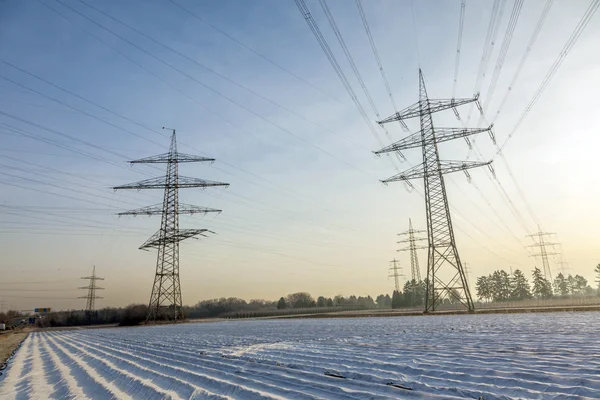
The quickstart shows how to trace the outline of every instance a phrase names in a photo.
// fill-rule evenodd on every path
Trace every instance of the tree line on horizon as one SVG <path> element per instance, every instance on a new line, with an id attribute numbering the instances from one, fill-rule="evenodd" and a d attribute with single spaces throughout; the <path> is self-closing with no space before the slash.
<path id="1" fill-rule="evenodd" d="M 575 295 L 593 295 L 596 291 L 600 296 L 600 263 L 595 270 L 598 275 L 598 291 L 588 285 L 587 279 L 580 275 L 573 276 L 569 274 L 566 278 L 561 271 L 552 282 L 536 266 L 532 271 L 532 283 L 530 284 L 524 273 L 518 269 L 513 272 L 512 275 L 503 270 L 497 270 L 487 276 L 481 276 L 477 278 L 475 289 L 479 299 L 487 302 L 492 301 L 513 301 L 524 300 L 533 298 L 542 299 L 546 299 L 558 296 L 563 297 Z"/>
<path id="2" fill-rule="evenodd" d="M 297 310 L 315 308 L 349 308 L 364 309 L 375 308 L 392 309 L 421 306 L 425 303 L 426 289 L 426 281 L 411 281 L 406 282 L 400 291 L 394 291 L 391 296 L 387 294 L 380 294 L 374 299 L 370 296 L 359 296 L 351 295 L 346 297 L 339 295 L 332 297 L 319 296 L 315 299 L 309 292 L 292 293 L 275 301 L 260 299 L 246 300 L 234 297 L 205 300 L 199 302 L 192 306 L 184 306 L 183 313 L 188 318 L 200 318 L 217 317 L 234 312 L 253 312 L 273 310 Z M 502 269 L 485 276 L 478 277 L 475 288 L 477 297 L 484 301 L 516 301 L 534 298 L 544 299 L 555 297 L 600 295 L 600 262 L 595 268 L 597 290 L 588 286 L 588 281 L 581 275 L 566 275 L 559 273 L 551 283 L 536 266 L 532 272 L 532 285 L 521 270 L 515 270 L 511 275 Z M 46 315 L 41 324 L 45 326 L 72 326 L 90 324 L 106 324 L 135 325 L 144 322 L 147 314 L 147 304 L 131 304 L 125 307 L 106 307 L 96 311 L 91 316 L 83 310 L 74 310 L 53 312 Z M 0 312 L 0 322 L 27 316 L 19 311 Z M 453 299 L 445 298 L 444 303 L 453 303 Z"/>

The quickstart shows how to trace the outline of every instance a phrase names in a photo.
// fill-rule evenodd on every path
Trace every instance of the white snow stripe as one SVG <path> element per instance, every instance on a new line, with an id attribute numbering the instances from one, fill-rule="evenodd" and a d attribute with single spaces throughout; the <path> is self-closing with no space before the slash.
<path id="1" fill-rule="evenodd" d="M 45 365 L 42 360 L 40 351 L 41 343 L 40 334 L 34 334 L 33 339 L 33 360 L 31 373 L 32 379 L 33 396 L 42 399 L 47 398 L 49 394 L 53 392 L 55 388 L 54 385 L 50 384 L 47 379 Z"/>
<path id="2" fill-rule="evenodd" d="M 5 376 L 5 377 L 0 388 L 0 398 L 5 399 L 13 399 L 18 395 L 17 388 L 18 383 L 21 382 L 22 375 L 28 373 L 24 369 L 25 360 L 30 356 L 30 349 L 32 342 L 31 335 L 29 335 L 24 341 L 21 347 L 17 352 L 13 359 L 10 360 L 8 368 L 2 372 Z"/>
<path id="3" fill-rule="evenodd" d="M 157 392 L 163 394 L 161 395 L 169 396 L 174 399 L 183 399 L 179 394 L 174 391 L 170 390 L 166 390 L 153 383 L 150 379 L 144 378 L 139 377 L 127 371 L 117 367 L 115 364 L 107 360 L 105 360 L 91 353 L 80 346 L 79 345 L 78 349 L 87 356 L 95 359 L 101 362 L 117 373 L 128 377 L 133 380 L 139 382 L 145 386 L 150 388 Z M 60 341 L 61 343 L 70 344 L 65 338 L 56 337 L 56 342 Z M 87 346 L 84 343 L 83 346 Z"/>
<path id="4" fill-rule="evenodd" d="M 43 340 L 42 342 L 43 346 L 48 353 L 52 361 L 58 370 L 61 377 L 66 383 L 70 393 L 72 394 L 74 398 L 81 399 L 88 399 L 89 397 L 85 395 L 81 387 L 76 380 L 72 374 L 69 368 L 63 363 L 55 352 L 47 343 L 47 334 L 43 334 Z"/>
<path id="5" fill-rule="evenodd" d="M 84 361 L 78 356 L 65 349 L 64 347 L 48 336 L 47 340 L 52 343 L 71 359 L 88 374 L 91 378 L 102 386 L 114 395 L 118 399 L 131 399 L 132 397 L 126 393 L 123 392 L 119 389 L 111 382 L 107 381 L 105 378 L 98 374 L 96 370 L 92 368 Z"/>
<path id="6" fill-rule="evenodd" d="M 71 342 L 72 345 L 84 346 L 93 349 L 99 353 L 109 357 L 112 357 L 133 366 L 137 369 L 143 370 L 155 375 L 167 377 L 179 383 L 179 384 L 191 387 L 196 395 L 201 394 L 206 395 L 225 400 L 233 400 L 233 398 L 231 397 L 220 395 L 209 391 L 201 387 L 171 375 L 162 373 L 153 369 L 142 366 L 131 360 L 117 355 L 115 353 L 102 350 L 98 347 L 106 347 L 96 343 L 90 344 L 83 341 L 73 340 L 72 337 L 64 342 Z"/>

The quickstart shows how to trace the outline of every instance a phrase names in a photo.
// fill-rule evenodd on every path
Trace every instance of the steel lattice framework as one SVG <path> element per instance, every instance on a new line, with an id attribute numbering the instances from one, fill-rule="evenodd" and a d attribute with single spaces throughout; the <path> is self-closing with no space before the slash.
<path id="1" fill-rule="evenodd" d="M 82 277 L 79 279 L 84 279 L 90 281 L 88 286 L 83 287 L 79 287 L 79 289 L 87 289 L 88 291 L 87 296 L 82 296 L 78 298 L 86 298 L 86 313 L 89 317 L 95 310 L 95 299 L 102 299 L 102 297 L 96 295 L 96 290 L 104 290 L 104 288 L 96 286 L 96 280 L 103 280 L 105 278 L 97 277 L 95 273 L 95 267 L 94 265 L 92 275 L 87 277 Z"/>
<path id="2" fill-rule="evenodd" d="M 420 131 L 402 140 L 375 152 L 376 155 L 421 146 L 423 163 L 383 181 L 385 183 L 397 181 L 403 181 L 412 186 L 408 180 L 412 179 L 423 178 L 424 183 L 427 223 L 428 248 L 427 283 L 425 313 L 434 312 L 441 301 L 445 298 L 453 299 L 461 303 L 470 312 L 474 312 L 474 305 L 456 245 L 444 179 L 444 174 L 460 171 L 464 171 L 470 180 L 468 169 L 488 165 L 492 162 L 441 161 L 439 157 L 438 143 L 487 131 L 494 141 L 492 126 L 484 129 L 464 129 L 442 128 L 438 131 L 434 126 L 432 114 L 452 108 L 457 116 L 456 107 L 475 102 L 481 112 L 477 94 L 474 98 L 450 99 L 429 99 L 422 72 L 419 68 L 419 84 L 420 94 L 418 102 L 394 114 L 388 118 L 377 123 L 382 124 L 419 117 L 420 121 Z M 443 269 L 451 274 L 447 278 L 443 279 L 439 270 L 442 266 L 451 267 Z"/>
<path id="3" fill-rule="evenodd" d="M 533 254 L 529 256 L 534 257 L 540 257 L 542 262 L 544 275 L 546 279 L 552 280 L 552 275 L 550 266 L 548 258 L 549 255 L 555 255 L 560 254 L 553 251 L 548 253 L 547 246 L 552 246 L 559 245 L 559 243 L 553 243 L 545 241 L 545 236 L 555 235 L 555 233 L 543 232 L 538 225 L 538 232 L 532 235 L 527 235 L 527 237 L 532 237 L 534 240 L 537 239 L 537 243 L 527 247 L 534 247 L 539 248 L 539 253 Z"/>
<path id="4" fill-rule="evenodd" d="M 417 245 L 417 242 L 428 240 L 425 238 L 416 236 L 416 234 L 426 233 L 422 230 L 417 230 L 413 229 L 412 222 L 409 217 L 409 229 L 406 231 L 399 234 L 400 236 L 407 235 L 409 239 L 398 241 L 399 244 L 408 243 L 408 247 L 399 249 L 398 251 L 410 251 L 411 269 L 411 279 L 417 283 L 421 282 L 421 277 L 419 263 L 417 253 L 417 249 L 425 249 L 429 247 L 425 246 Z"/>
<path id="5" fill-rule="evenodd" d="M 393 272 L 387 277 L 393 277 L 394 279 L 395 287 L 395 291 L 399 292 L 400 294 L 400 288 L 399 277 L 403 276 L 401 272 L 398 271 L 402 269 L 402 267 L 398 265 L 400 263 L 395 259 L 394 259 L 389 263 L 393 266 L 388 269 Z"/>
<path id="6" fill-rule="evenodd" d="M 168 153 L 136 160 L 130 162 L 131 164 L 144 163 L 167 163 L 167 169 L 165 177 L 159 177 L 114 187 L 115 190 L 126 189 L 164 189 L 163 207 L 156 205 L 120 213 L 119 215 L 162 215 L 160 230 L 139 247 L 142 249 L 157 248 L 157 260 L 155 277 L 150 298 L 148 314 L 146 322 L 158 319 L 171 319 L 175 321 L 183 317 L 182 306 L 182 299 L 179 272 L 179 241 L 198 236 L 205 237 L 207 233 L 215 233 L 206 229 L 179 229 L 179 215 L 215 212 L 222 212 L 220 210 L 179 203 L 178 194 L 179 188 L 201 188 L 221 186 L 230 186 L 226 183 L 179 176 L 178 169 L 178 163 L 205 162 L 215 162 L 212 158 L 184 154 L 177 152 L 176 133 L 173 128 L 171 139 L 170 149 Z"/>

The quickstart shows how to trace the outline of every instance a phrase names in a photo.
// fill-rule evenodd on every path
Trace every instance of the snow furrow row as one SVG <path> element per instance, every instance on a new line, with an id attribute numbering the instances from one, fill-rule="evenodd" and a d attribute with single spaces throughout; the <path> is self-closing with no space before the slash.
<path id="1" fill-rule="evenodd" d="M 600 398 L 600 342 L 596 339 L 600 326 L 600 312 L 543 315 L 475 316 L 344 319 L 324 320 L 234 321 L 205 324 L 184 324 L 123 329 L 114 329 L 36 332 L 29 335 L 0 379 L 0 399 L 90 399 L 103 398 L 126 399 L 209 399 L 213 400 L 334 399 L 459 398 L 529 399 L 550 398 L 564 399 Z"/>

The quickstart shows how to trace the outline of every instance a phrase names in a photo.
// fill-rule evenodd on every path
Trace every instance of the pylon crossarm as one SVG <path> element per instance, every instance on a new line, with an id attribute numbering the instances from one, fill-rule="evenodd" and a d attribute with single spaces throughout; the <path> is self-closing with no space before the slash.
<path id="1" fill-rule="evenodd" d="M 173 243 L 176 243 L 195 236 L 201 236 L 206 237 L 205 233 L 215 233 L 207 229 L 182 229 L 175 232 L 168 232 L 165 234 L 160 231 L 156 233 L 145 242 L 139 249 L 156 248 L 162 245 Z"/>
<path id="2" fill-rule="evenodd" d="M 162 203 L 157 205 L 144 207 L 136 209 L 123 212 L 117 214 L 118 216 L 129 215 L 137 216 L 138 215 L 162 215 L 163 211 L 163 207 Z M 204 214 L 212 212 L 221 213 L 222 210 L 179 203 L 178 210 L 179 214 Z"/>
<path id="3" fill-rule="evenodd" d="M 78 289 L 92 289 L 92 288 L 96 290 L 104 290 L 105 288 L 93 286 L 94 287 L 87 286 L 85 287 L 78 287 Z"/>
<path id="4" fill-rule="evenodd" d="M 141 159 L 130 161 L 130 164 L 145 163 L 164 163 L 175 162 L 179 163 L 196 162 L 209 162 L 211 163 L 215 161 L 215 159 L 200 156 L 190 155 L 182 153 L 165 153 L 163 154 L 147 157 Z"/>
<path id="5" fill-rule="evenodd" d="M 478 101 L 479 95 L 474 96 L 476 97 L 468 98 L 464 98 L 442 99 L 428 99 L 427 102 L 429 108 L 428 112 L 434 113 L 446 110 L 451 108 L 455 108 L 463 105 Z"/>
<path id="6" fill-rule="evenodd" d="M 222 186 L 229 186 L 229 184 L 220 182 L 212 181 L 196 178 L 181 176 L 179 176 L 176 182 L 165 182 L 164 177 L 158 177 L 118 186 L 112 188 L 115 190 L 130 189 L 163 189 L 184 188 L 201 187 L 199 188 Z"/>
<path id="7" fill-rule="evenodd" d="M 476 134 L 491 131 L 493 124 L 486 128 L 472 128 L 474 129 L 466 128 L 436 128 L 435 133 L 435 143 L 440 143 L 456 139 L 461 137 L 465 137 Z M 420 147 L 423 145 L 422 133 L 419 131 L 378 151 L 374 152 L 377 155 L 390 152 L 403 150 Z M 433 137 L 425 143 L 434 142 Z"/>
<path id="8" fill-rule="evenodd" d="M 439 168 L 433 168 L 425 172 L 423 164 L 415 166 L 401 173 L 382 181 L 384 183 L 399 181 L 405 181 L 413 179 L 418 179 L 420 178 L 437 176 L 439 173 L 446 174 L 478 167 L 489 165 L 492 161 L 483 162 L 465 161 L 439 161 Z"/>

